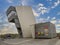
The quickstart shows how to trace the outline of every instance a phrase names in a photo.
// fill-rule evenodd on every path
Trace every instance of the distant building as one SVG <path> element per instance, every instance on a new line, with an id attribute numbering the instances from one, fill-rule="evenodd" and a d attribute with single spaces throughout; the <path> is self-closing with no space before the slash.
<path id="1" fill-rule="evenodd" d="M 16 26 L 20 35 L 20 36 L 27 37 L 31 37 L 30 27 L 31 29 L 30 25 L 37 23 L 35 21 L 35 20 L 32 10 L 32 8 L 28 6 L 19 6 L 13 7 L 15 6 L 11 6 L 7 9 L 6 13 L 8 17 L 9 22 L 11 22 L 15 23 Z M 33 28 L 32 30 L 34 30 Z"/>
<path id="2" fill-rule="evenodd" d="M 55 24 L 48 22 L 44 22 L 46 23 L 39 23 L 34 25 L 35 29 L 32 33 L 32 37 L 35 38 L 52 38 L 57 36 L 56 33 L 56 31 Z M 32 26 L 33 26 L 33 25 L 32 24 Z M 34 33 L 33 34 L 33 32 L 34 32 Z"/>

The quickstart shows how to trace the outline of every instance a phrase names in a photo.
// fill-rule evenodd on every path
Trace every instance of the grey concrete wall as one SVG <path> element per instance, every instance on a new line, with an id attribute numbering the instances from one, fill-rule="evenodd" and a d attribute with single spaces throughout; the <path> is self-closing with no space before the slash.
<path id="1" fill-rule="evenodd" d="M 32 37 L 34 40 L 35 38 L 35 24 L 34 24 L 30 25 L 30 26 Z"/>
<path id="2" fill-rule="evenodd" d="M 22 29 L 23 37 L 32 37 L 31 29 L 32 30 L 34 30 L 34 28 L 32 28 L 29 26 L 36 23 L 35 20 L 32 10 L 32 8 L 27 6 L 18 6 L 17 5 L 16 10 L 19 20 L 20 24 Z"/>
<path id="3" fill-rule="evenodd" d="M 50 27 L 50 31 L 51 37 L 56 37 L 57 36 L 56 31 L 55 24 L 52 24 L 51 22 Z"/>

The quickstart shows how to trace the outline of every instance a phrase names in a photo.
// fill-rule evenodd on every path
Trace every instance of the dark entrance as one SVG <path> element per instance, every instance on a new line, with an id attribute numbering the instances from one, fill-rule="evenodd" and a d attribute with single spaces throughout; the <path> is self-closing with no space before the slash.
<path id="1" fill-rule="evenodd" d="M 21 28 L 17 28 L 19 35 L 20 38 L 24 37 L 22 36 L 22 32 Z"/>

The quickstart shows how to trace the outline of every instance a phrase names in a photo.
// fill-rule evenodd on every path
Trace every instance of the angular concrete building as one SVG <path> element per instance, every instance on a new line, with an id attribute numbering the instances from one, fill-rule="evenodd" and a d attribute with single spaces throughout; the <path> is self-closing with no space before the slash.
<path id="1" fill-rule="evenodd" d="M 37 23 L 35 22 L 35 18 L 32 11 L 32 8 L 28 6 L 19 6 L 13 7 L 15 6 L 10 6 L 6 12 L 6 13 L 8 17 L 9 22 L 11 22 L 15 23 L 16 26 L 20 35 L 20 36 L 25 37 L 32 37 L 31 30 L 34 30 L 34 28 L 31 28 L 30 25 Z"/>

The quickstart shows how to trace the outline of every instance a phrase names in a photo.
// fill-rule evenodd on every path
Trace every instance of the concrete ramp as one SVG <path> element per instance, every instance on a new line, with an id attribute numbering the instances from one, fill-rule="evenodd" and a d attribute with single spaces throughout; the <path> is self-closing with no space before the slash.
<path id="1" fill-rule="evenodd" d="M 35 20 L 32 10 L 32 8 L 28 6 L 18 6 L 17 5 L 16 10 L 20 24 L 21 26 L 23 37 L 32 37 L 31 29 L 34 30 L 34 29 L 29 26 L 36 23 Z"/>

